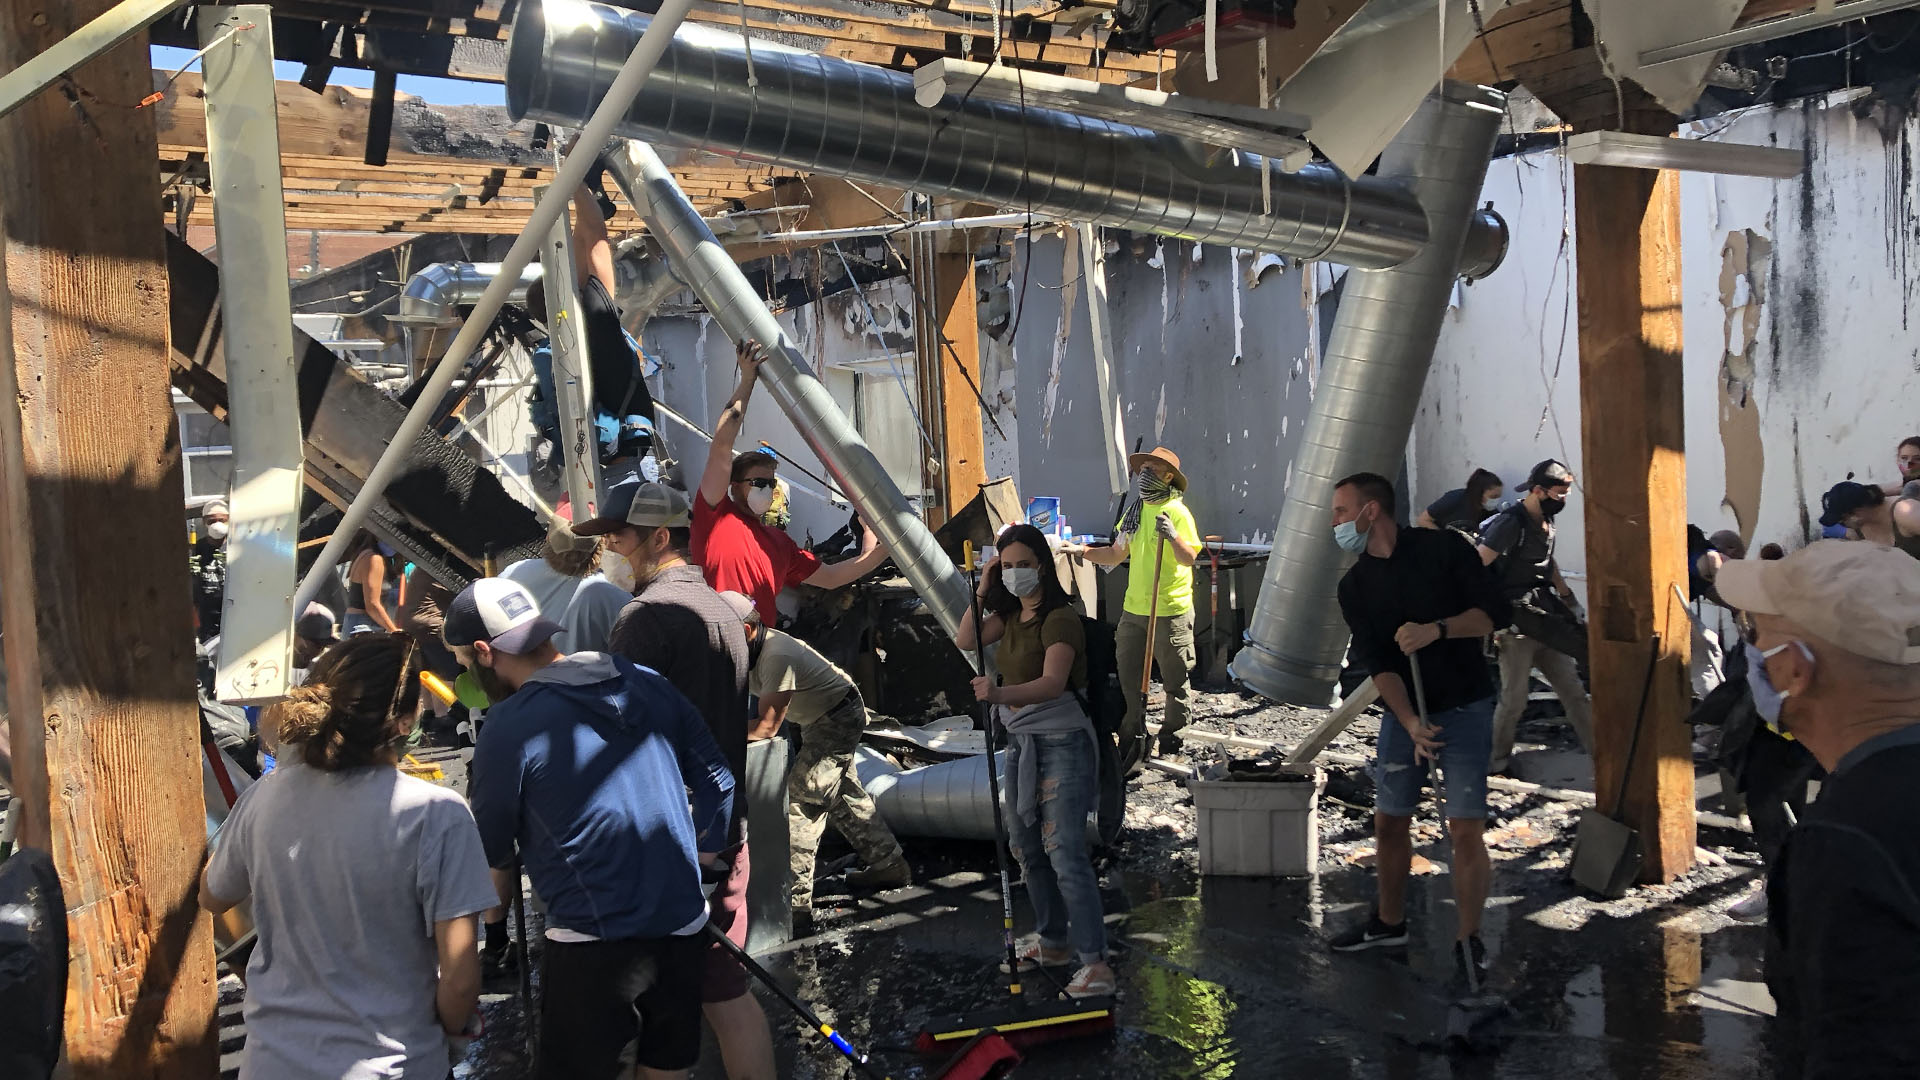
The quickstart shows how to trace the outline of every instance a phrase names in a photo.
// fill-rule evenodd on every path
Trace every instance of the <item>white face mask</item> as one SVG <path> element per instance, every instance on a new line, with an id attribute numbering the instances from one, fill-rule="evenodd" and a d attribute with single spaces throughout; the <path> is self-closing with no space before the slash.
<path id="1" fill-rule="evenodd" d="M 609 548 L 603 550 L 600 557 L 600 569 L 607 579 L 621 589 L 630 593 L 634 592 L 637 586 L 636 576 L 627 558 Z"/>
<path id="2" fill-rule="evenodd" d="M 1498 510 L 1501 502 L 1501 497 L 1490 495 L 1483 500 L 1483 509 L 1490 512 Z"/>
<path id="3" fill-rule="evenodd" d="M 222 521 L 212 521 L 206 527 L 206 535 L 208 539 L 218 542 L 222 541 L 228 537 L 230 529 L 228 522 Z"/>
<path id="4" fill-rule="evenodd" d="M 1025 598 L 1036 592 L 1041 587 L 1041 576 L 1038 568 L 1016 567 L 1005 567 L 1002 572 L 1002 580 L 1007 589 L 1017 597 Z"/>
<path id="5" fill-rule="evenodd" d="M 746 499 L 748 512 L 756 518 L 763 516 L 772 506 L 774 499 L 774 491 L 769 488 L 749 488 Z"/>

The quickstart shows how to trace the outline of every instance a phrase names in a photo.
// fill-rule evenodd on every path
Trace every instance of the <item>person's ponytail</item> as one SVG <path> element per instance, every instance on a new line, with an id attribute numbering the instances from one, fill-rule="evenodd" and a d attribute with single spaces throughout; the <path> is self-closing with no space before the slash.
<path id="1" fill-rule="evenodd" d="M 419 691 L 419 671 L 412 639 L 404 634 L 364 634 L 347 638 L 326 652 L 315 664 L 306 683 L 293 689 L 286 700 L 270 708 L 268 718 L 282 743 L 297 744 L 298 753 L 308 766 L 330 772 L 377 763 L 385 753 L 401 745 L 410 733 Z"/>

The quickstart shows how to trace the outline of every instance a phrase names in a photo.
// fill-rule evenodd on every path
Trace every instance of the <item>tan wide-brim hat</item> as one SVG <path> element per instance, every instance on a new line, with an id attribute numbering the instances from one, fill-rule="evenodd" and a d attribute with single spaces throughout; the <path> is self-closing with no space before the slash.
<path id="1" fill-rule="evenodd" d="M 1178 455 L 1163 446 L 1149 452 L 1131 454 L 1128 459 L 1129 472 L 1137 472 L 1144 462 L 1151 460 L 1163 465 L 1171 471 L 1171 481 L 1174 487 L 1183 492 L 1188 489 L 1188 480 L 1181 470 Z"/>

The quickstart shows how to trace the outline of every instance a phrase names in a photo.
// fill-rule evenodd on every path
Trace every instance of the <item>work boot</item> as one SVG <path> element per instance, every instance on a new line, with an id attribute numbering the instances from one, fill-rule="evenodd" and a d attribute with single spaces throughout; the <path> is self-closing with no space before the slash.
<path id="1" fill-rule="evenodd" d="M 510 945 L 505 947 L 482 949 L 480 962 L 483 984 L 492 984 L 500 980 L 517 975 L 519 968 L 517 955 Z"/>
<path id="2" fill-rule="evenodd" d="M 912 882 L 912 872 L 903 854 L 896 854 L 890 858 L 865 869 L 847 872 L 845 879 L 848 889 L 857 892 L 870 892 L 909 886 Z"/>

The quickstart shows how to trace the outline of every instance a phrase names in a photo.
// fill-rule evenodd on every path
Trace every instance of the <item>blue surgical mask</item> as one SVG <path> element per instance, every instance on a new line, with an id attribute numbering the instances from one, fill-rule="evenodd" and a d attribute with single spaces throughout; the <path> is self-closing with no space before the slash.
<path id="1" fill-rule="evenodd" d="M 1796 641 L 1786 643 L 1764 652 L 1752 643 L 1743 644 L 1748 663 L 1747 678 L 1757 713 L 1766 724 L 1778 734 L 1787 734 L 1781 720 L 1783 704 L 1790 693 L 1778 690 L 1772 683 L 1766 667 L 1767 660 L 1792 646 L 1798 646 L 1810 663 L 1813 656 L 1803 644 Z"/>
<path id="2" fill-rule="evenodd" d="M 1358 530 L 1356 519 L 1337 524 L 1334 528 L 1333 536 L 1336 543 L 1342 550 L 1355 554 L 1363 553 L 1367 545 L 1367 534 Z"/>

